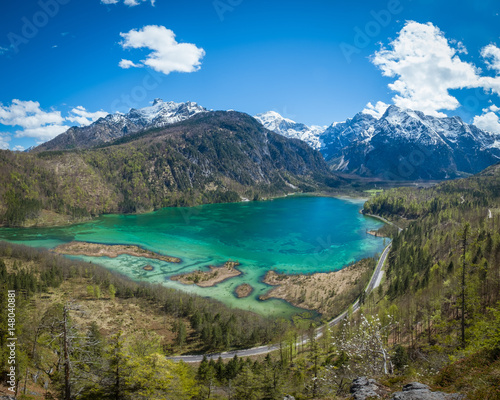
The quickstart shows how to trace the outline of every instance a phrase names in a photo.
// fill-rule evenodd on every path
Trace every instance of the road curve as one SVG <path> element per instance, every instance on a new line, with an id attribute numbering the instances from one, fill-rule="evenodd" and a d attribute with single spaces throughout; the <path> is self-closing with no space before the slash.
<path id="1" fill-rule="evenodd" d="M 223 360 L 235 357 L 233 356 L 244 357 L 266 354 L 280 349 L 280 344 L 271 344 L 273 345 L 255 347 L 247 349 L 229 351 L 218 353 L 212 353 L 201 355 L 191 355 L 167 357 L 167 359 L 174 361 L 183 361 L 187 363 L 194 363 L 201 362 L 204 356 L 205 358 L 217 360 L 220 356 Z M 382 268 L 386 260 L 392 244 L 391 242 L 384 250 L 379 258 L 377 265 L 368 284 L 365 289 L 365 293 L 368 294 L 375 288 L 375 285 L 382 271 Z M 347 310 L 327 323 L 328 326 L 334 326 L 341 322 L 348 314 L 349 310 Z M 359 299 L 352 304 L 352 312 L 356 311 L 360 308 Z M 316 329 L 316 338 L 322 337 L 323 332 L 323 326 Z M 309 339 L 304 336 L 299 340 L 298 344 L 305 344 Z"/>

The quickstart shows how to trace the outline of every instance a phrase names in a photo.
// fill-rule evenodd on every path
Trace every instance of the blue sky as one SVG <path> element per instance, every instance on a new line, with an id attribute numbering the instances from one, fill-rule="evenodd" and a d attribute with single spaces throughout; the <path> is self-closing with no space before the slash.
<path id="1" fill-rule="evenodd" d="M 340 2 L 336 1 L 193 0 L 189 1 L 145 0 L 21 0 L 0 3 L 0 148 L 21 149 L 47 140 L 71 126 L 87 124 L 106 113 L 147 106 L 155 98 L 177 101 L 194 101 L 210 109 L 233 109 L 251 114 L 274 110 L 286 117 L 308 124 L 325 125 L 351 117 L 371 104 L 375 116 L 391 103 L 420 110 L 433 115 L 457 115 L 486 129 L 500 134 L 499 112 L 500 102 L 500 4 L 492 0 L 471 1 L 405 0 Z"/>

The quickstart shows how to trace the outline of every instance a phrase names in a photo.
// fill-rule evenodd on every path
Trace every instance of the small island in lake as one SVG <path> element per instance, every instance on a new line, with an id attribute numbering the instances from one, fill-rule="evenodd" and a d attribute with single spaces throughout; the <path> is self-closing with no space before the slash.
<path id="1" fill-rule="evenodd" d="M 182 262 L 180 258 L 164 255 L 140 248 L 139 246 L 131 245 L 111 245 L 95 243 L 74 241 L 57 246 L 53 251 L 60 254 L 69 255 L 82 255 L 87 256 L 116 258 L 117 256 L 125 254 L 130 256 L 148 258 L 173 263 L 177 263 Z M 148 270 L 145 266 L 144 269 Z"/>
<path id="2" fill-rule="evenodd" d="M 154 267 L 148 264 L 149 265 L 144 266 L 143 269 L 143 270 L 148 271 L 153 271 L 154 269 Z"/>
<path id="3" fill-rule="evenodd" d="M 200 287 L 210 287 L 231 278 L 238 276 L 243 273 L 236 268 L 240 263 L 232 261 L 226 261 L 223 266 L 215 267 L 217 266 L 209 266 L 210 271 L 203 271 L 199 270 L 183 274 L 170 277 L 171 280 L 180 282 L 184 284 L 195 284 Z"/>
<path id="4" fill-rule="evenodd" d="M 248 297 L 253 291 L 254 290 L 252 286 L 246 283 L 236 286 L 235 293 L 238 298 L 241 298 Z"/>

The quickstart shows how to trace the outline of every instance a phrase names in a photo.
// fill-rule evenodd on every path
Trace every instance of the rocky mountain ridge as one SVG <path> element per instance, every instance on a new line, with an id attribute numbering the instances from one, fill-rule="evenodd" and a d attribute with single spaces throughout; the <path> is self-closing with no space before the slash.
<path id="1" fill-rule="evenodd" d="M 308 132 L 301 139 L 306 141 L 310 146 L 319 150 L 334 170 L 346 173 L 392 180 L 430 180 L 449 179 L 476 173 L 500 160 L 500 137 L 465 123 L 460 117 L 452 117 L 440 118 L 427 115 L 419 111 L 403 109 L 393 105 L 388 107 L 385 113 L 378 119 L 371 115 L 362 112 L 343 122 L 334 123 L 322 131 L 312 131 L 306 126 L 287 119 L 282 123 L 283 118 L 276 113 L 266 113 L 265 125 L 270 129 L 285 136 L 301 136 L 294 134 L 298 125 L 301 132 Z"/>

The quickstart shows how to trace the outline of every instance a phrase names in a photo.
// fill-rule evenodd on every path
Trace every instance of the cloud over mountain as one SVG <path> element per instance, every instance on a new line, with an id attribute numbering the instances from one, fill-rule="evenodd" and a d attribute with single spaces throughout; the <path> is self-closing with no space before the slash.
<path id="1" fill-rule="evenodd" d="M 429 115 L 445 117 L 441 110 L 456 110 L 460 105 L 459 101 L 449 91 L 455 89 L 478 88 L 500 94 L 500 76 L 483 76 L 480 69 L 472 63 L 464 61 L 459 57 L 468 53 L 465 47 L 461 42 L 447 39 L 444 34 L 438 27 L 431 23 L 422 24 L 414 21 L 408 21 L 395 39 L 389 44 L 389 48 L 383 47 L 373 55 L 371 60 L 373 64 L 380 68 L 384 76 L 396 79 L 387 86 L 396 93 L 392 100 L 398 107 L 420 110 Z M 489 44 L 481 49 L 480 55 L 484 60 L 489 69 L 500 73 L 500 50 L 495 44 Z"/>
<path id="2" fill-rule="evenodd" d="M 68 116 L 63 117 L 60 111 L 54 110 L 46 111 L 42 109 L 40 103 L 36 101 L 25 101 L 13 99 L 9 106 L 0 104 L 0 125 L 16 127 L 20 128 L 15 131 L 15 137 L 19 138 L 24 137 L 29 137 L 34 138 L 39 142 L 43 142 L 51 139 L 64 132 L 70 127 L 66 122 L 71 122 L 83 126 L 88 125 L 100 118 L 105 116 L 109 113 L 102 111 L 98 111 L 94 113 L 87 111 L 83 106 L 79 106 L 71 110 Z M 8 148 L 11 133 L 3 133 L 0 137 L 0 148 Z"/>

